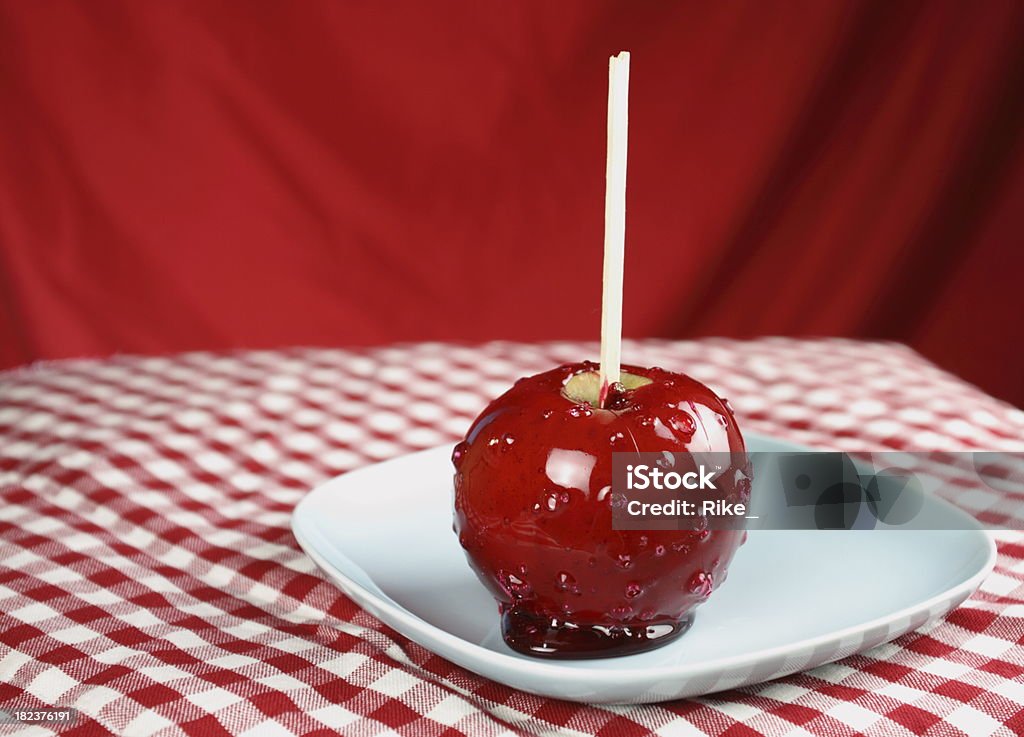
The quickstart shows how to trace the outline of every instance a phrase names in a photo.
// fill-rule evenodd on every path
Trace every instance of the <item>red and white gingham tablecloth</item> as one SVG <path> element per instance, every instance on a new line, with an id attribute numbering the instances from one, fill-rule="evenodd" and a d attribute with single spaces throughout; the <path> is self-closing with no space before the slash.
<path id="1" fill-rule="evenodd" d="M 686 735 L 1019 735 L 1024 733 L 1024 534 L 1000 531 L 998 566 L 976 595 L 943 621 L 857 656 L 769 683 L 697 699 L 642 706 L 588 706 L 540 698 L 482 679 L 409 642 L 362 611 L 325 580 L 298 548 L 289 528 L 291 509 L 310 488 L 350 469 L 458 438 L 478 411 L 518 376 L 597 354 L 594 344 L 492 344 L 475 347 L 423 344 L 356 351 L 313 349 L 54 362 L 0 374 L 0 707 L 65 706 L 80 710 L 78 723 L 56 730 L 62 735 L 310 736 L 315 735 Z M 644 341 L 626 344 L 626 361 L 688 372 L 730 398 L 744 428 L 828 449 L 1023 449 L 1024 415 L 933 366 L 900 345 L 833 340 L 765 339 L 747 342 L 716 340 L 693 342 Z M 47 727 L 0 726 L 0 733 L 53 734 Z"/>

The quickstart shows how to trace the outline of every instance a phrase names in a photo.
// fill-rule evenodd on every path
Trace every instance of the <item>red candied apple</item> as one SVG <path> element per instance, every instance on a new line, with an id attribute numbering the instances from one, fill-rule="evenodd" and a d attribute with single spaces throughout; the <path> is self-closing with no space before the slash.
<path id="1" fill-rule="evenodd" d="M 577 362 L 522 379 L 481 413 L 452 454 L 455 467 L 455 530 L 475 572 L 498 602 L 504 639 L 516 651 L 549 657 L 602 657 L 643 651 L 672 640 L 689 628 L 693 611 L 725 578 L 728 565 L 746 534 L 741 530 L 614 530 L 612 523 L 612 453 L 645 451 L 746 453 L 743 440 L 728 405 L 706 386 L 687 376 L 655 368 L 622 367 L 620 380 L 600 402 L 597 365 Z M 749 479 L 728 493 L 738 501 L 749 501 Z"/>

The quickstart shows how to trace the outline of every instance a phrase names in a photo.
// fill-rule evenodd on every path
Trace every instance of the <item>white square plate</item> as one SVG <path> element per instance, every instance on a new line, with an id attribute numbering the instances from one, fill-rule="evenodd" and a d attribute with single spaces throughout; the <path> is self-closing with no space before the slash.
<path id="1" fill-rule="evenodd" d="M 639 703 L 686 697 L 762 682 L 839 659 L 893 639 L 949 612 L 974 592 L 996 563 L 993 540 L 964 514 L 936 497 L 927 497 L 924 512 L 949 521 L 948 530 L 752 531 L 731 565 L 728 581 L 697 612 L 693 627 L 682 638 L 650 652 L 617 658 L 571 661 L 540 660 L 513 652 L 501 639 L 496 604 L 471 571 L 452 528 L 452 485 L 451 446 L 443 446 L 359 469 L 329 481 L 308 494 L 294 511 L 292 529 L 302 548 L 343 592 L 371 613 L 408 638 L 455 663 L 488 678 L 539 695 L 584 702 Z M 748 435 L 748 451 L 800 451 L 806 449 Z M 783 490 L 756 478 L 751 497 L 768 503 Z"/>

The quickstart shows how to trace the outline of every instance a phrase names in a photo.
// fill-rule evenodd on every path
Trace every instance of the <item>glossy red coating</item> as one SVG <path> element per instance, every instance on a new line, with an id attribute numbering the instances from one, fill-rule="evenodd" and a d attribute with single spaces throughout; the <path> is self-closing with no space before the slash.
<path id="1" fill-rule="evenodd" d="M 622 371 L 651 378 L 652 384 L 613 393 L 605 410 L 571 400 L 563 392 L 564 385 L 575 373 L 597 370 L 593 363 L 568 364 L 519 381 L 481 413 L 452 454 L 455 467 L 455 530 L 475 572 L 498 601 L 505 641 L 519 652 L 552 657 L 602 657 L 646 650 L 675 638 L 689 626 L 693 611 L 725 578 L 728 565 L 746 534 L 741 530 L 682 530 L 618 531 L 612 528 L 611 497 L 612 452 L 640 451 L 745 453 L 743 440 L 728 404 L 703 384 L 687 376 L 655 368 L 624 366 Z"/>

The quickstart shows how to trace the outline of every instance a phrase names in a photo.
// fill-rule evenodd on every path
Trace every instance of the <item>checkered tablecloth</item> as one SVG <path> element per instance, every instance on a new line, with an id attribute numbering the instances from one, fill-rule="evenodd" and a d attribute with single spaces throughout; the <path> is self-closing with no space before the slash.
<path id="1" fill-rule="evenodd" d="M 347 470 L 460 437 L 479 409 L 520 375 L 597 354 L 594 344 L 493 344 L 475 347 L 424 344 L 355 351 L 314 349 L 55 362 L 0 374 L 0 707 L 76 707 L 82 716 L 60 735 L 419 735 L 756 735 L 1018 735 L 1024 732 L 1024 534 L 1000 531 L 998 566 L 976 595 L 942 622 L 858 656 L 769 683 L 697 699 L 642 706 L 589 706 L 538 698 L 483 679 L 409 642 L 362 611 L 323 578 L 298 548 L 289 528 L 291 510 L 309 488 Z M 831 449 L 1023 449 L 1024 414 L 949 376 L 900 345 L 830 340 L 765 339 L 756 341 L 638 342 L 625 346 L 627 362 L 688 372 L 730 398 L 744 429 Z M 0 733 L 52 734 L 44 727 L 0 726 Z"/>

